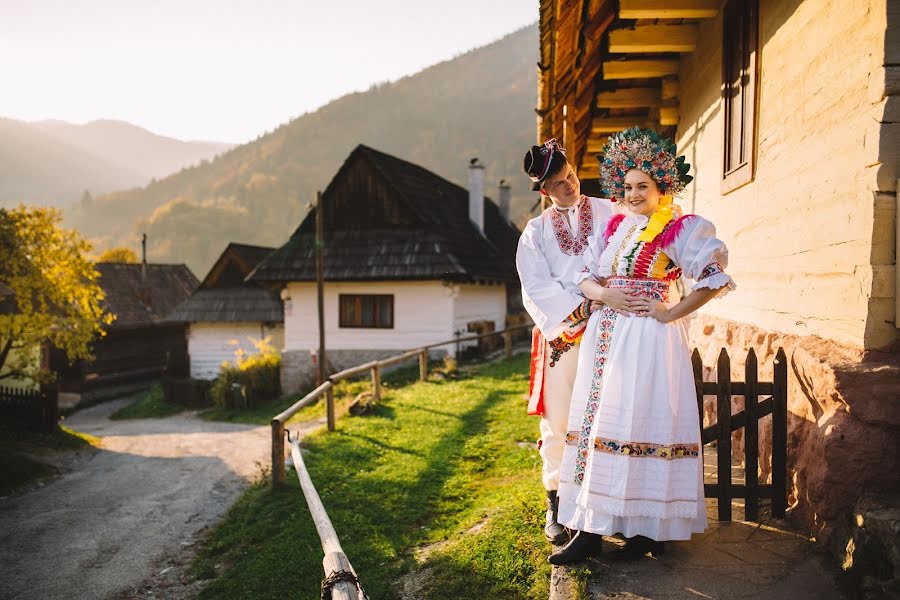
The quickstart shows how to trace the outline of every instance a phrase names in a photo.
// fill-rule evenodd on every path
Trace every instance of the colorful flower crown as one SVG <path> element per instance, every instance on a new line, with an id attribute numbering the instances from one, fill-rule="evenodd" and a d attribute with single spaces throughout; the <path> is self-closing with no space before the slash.
<path id="1" fill-rule="evenodd" d="M 679 196 L 693 177 L 688 174 L 690 167 L 683 156 L 677 156 L 676 145 L 669 139 L 652 130 L 633 127 L 613 135 L 608 140 L 598 156 L 600 171 L 599 182 L 608 198 L 615 202 L 624 200 L 624 179 L 627 172 L 632 169 L 638 169 L 648 174 L 657 184 L 661 193 L 670 196 Z"/>

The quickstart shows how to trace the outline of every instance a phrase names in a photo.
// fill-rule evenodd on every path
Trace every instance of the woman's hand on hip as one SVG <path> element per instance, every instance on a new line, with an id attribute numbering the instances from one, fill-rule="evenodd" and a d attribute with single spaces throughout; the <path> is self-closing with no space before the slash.
<path id="1" fill-rule="evenodd" d="M 604 288 L 601 300 L 605 305 L 613 309 L 618 313 L 626 316 L 630 316 L 640 310 L 642 310 L 641 298 L 633 296 L 621 290 L 617 289 Z"/>
<path id="2" fill-rule="evenodd" d="M 674 316 L 672 315 L 670 310 L 663 302 L 650 298 L 646 298 L 642 297 L 637 299 L 638 308 L 635 314 L 640 317 L 652 317 L 662 323 L 668 323 L 674 320 Z"/>

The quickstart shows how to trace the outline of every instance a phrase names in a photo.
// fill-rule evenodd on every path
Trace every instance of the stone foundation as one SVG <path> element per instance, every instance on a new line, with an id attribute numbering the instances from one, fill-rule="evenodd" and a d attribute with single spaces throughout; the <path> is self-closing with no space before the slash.
<path id="1" fill-rule="evenodd" d="M 789 505 L 792 517 L 807 527 L 819 542 L 828 547 L 845 563 L 852 534 L 845 525 L 862 493 L 897 490 L 900 483 L 900 353 L 866 352 L 813 336 L 802 337 L 763 330 L 751 325 L 703 315 L 691 322 L 691 343 L 701 351 L 707 380 L 715 380 L 715 362 L 721 349 L 725 347 L 731 358 L 732 380 L 743 381 L 746 353 L 752 347 L 757 354 L 760 381 L 771 380 L 774 355 L 783 346 L 788 358 L 788 451 Z M 768 479 L 771 469 L 771 416 L 760 421 L 760 482 Z M 715 416 L 715 398 L 707 397 L 705 405 L 706 423 Z M 743 457 L 742 431 L 734 435 L 734 456 Z M 743 409 L 743 397 L 734 397 L 732 412 Z"/>

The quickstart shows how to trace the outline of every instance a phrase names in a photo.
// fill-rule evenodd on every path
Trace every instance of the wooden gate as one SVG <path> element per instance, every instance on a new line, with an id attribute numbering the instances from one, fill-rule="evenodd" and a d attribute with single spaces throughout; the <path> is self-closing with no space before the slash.
<path id="1" fill-rule="evenodd" d="M 731 503 L 733 498 L 745 498 L 745 519 L 757 521 L 759 498 L 771 498 L 772 515 L 784 518 L 787 504 L 786 454 L 787 448 L 787 363 L 784 351 L 780 347 L 775 357 L 773 382 L 758 382 L 757 358 L 753 348 L 749 350 L 745 365 L 745 381 L 739 382 L 731 381 L 730 358 L 723 347 L 717 360 L 717 382 L 703 382 L 703 365 L 697 348 L 693 351 L 692 360 L 700 419 L 702 445 L 716 441 L 718 482 L 705 485 L 705 497 L 718 498 L 718 520 L 730 521 L 732 516 Z M 758 484 L 759 454 L 758 420 L 772 414 L 772 484 Z M 744 427 L 745 484 L 732 484 L 732 432 Z M 703 427 L 704 399 L 707 395 L 716 396 L 716 423 Z M 744 396 L 745 409 L 731 414 L 731 396 Z"/>

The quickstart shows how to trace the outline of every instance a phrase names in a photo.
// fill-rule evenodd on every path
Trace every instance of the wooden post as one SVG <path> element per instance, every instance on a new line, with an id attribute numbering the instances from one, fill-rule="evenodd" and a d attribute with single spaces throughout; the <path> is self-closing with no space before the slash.
<path id="1" fill-rule="evenodd" d="M 327 430 L 333 432 L 335 429 L 335 417 L 334 394 L 333 387 L 329 387 L 326 393 L 327 421 Z"/>
<path id="2" fill-rule="evenodd" d="M 783 348 L 779 348 L 775 358 L 774 369 L 772 421 L 773 430 L 772 435 L 772 512 L 775 517 L 785 517 L 787 502 L 787 486 L 786 463 L 787 439 L 787 360 Z"/>
<path id="3" fill-rule="evenodd" d="M 372 392 L 373 396 L 372 398 L 372 402 L 375 403 L 379 402 L 381 398 L 380 379 L 380 369 L 377 363 L 372 367 L 371 372 L 372 384 L 373 388 Z"/>
<path id="4" fill-rule="evenodd" d="M 719 356 L 717 367 L 717 425 L 718 429 L 717 448 L 718 496 L 718 521 L 731 521 L 732 514 L 731 505 L 731 483 L 732 467 L 731 444 L 731 391 L 730 358 L 723 347 Z"/>
<path id="5" fill-rule="evenodd" d="M 317 363 L 317 386 L 322 384 L 325 380 L 325 367 L 326 363 L 325 348 L 324 315 L 324 278 L 323 274 L 324 222 L 322 199 L 322 193 L 317 191 L 316 216 L 316 230 L 315 247 L 318 317 L 319 341 L 319 350 Z"/>
<path id="6" fill-rule="evenodd" d="M 744 431 L 745 485 L 745 520 L 754 521 L 758 520 L 758 501 L 759 497 L 758 480 L 758 409 L 757 402 L 758 395 L 757 388 L 758 376 L 757 359 L 754 351 L 751 347 L 748 353 L 745 366 L 744 391 L 744 408 L 745 420 Z"/>
<path id="7" fill-rule="evenodd" d="M 512 344 L 512 332 L 506 330 L 503 334 L 505 353 L 506 359 L 511 359 L 513 355 Z"/>
<path id="8" fill-rule="evenodd" d="M 42 424 L 43 431 L 47 433 L 52 433 L 56 430 L 58 421 L 59 413 L 58 395 L 59 385 L 57 382 L 48 386 L 43 390 L 44 408 L 44 420 Z"/>
<path id="9" fill-rule="evenodd" d="M 284 442 L 284 425 L 279 419 L 273 419 L 271 423 L 272 435 L 272 485 L 275 487 L 284 481 L 285 473 Z"/>
<path id="10" fill-rule="evenodd" d="M 426 381 L 428 376 L 428 352 L 425 348 L 419 352 L 419 377 L 420 381 Z"/>
<path id="11" fill-rule="evenodd" d="M 699 417 L 699 426 L 702 435 L 704 421 L 704 404 L 703 381 L 703 369 L 702 360 L 698 349 L 696 347 L 692 353 L 691 359 L 693 370 Z"/>

